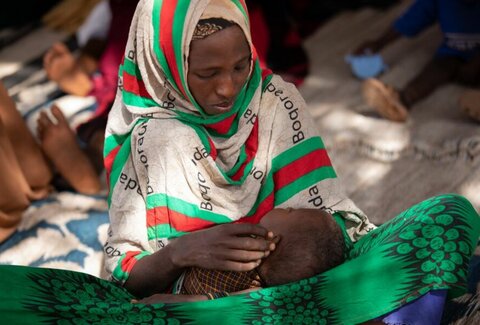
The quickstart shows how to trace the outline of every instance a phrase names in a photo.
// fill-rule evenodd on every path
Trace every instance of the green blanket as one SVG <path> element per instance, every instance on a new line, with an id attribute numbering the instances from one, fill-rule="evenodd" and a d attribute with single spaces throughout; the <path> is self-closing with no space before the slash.
<path id="1" fill-rule="evenodd" d="M 85 274 L 70 271 L 16 266 L 0 266 L 0 316 L 4 324 L 36 324 L 41 322 L 61 324 L 134 324 L 138 323 L 169 324 L 207 324 L 211 323 L 238 324 L 298 323 L 303 324 L 354 324 L 374 318 L 396 309 L 434 289 L 448 289 L 449 299 L 465 293 L 468 264 L 480 233 L 480 221 L 479 216 L 468 201 L 458 195 L 442 195 L 430 199 L 412 207 L 387 223 L 376 229 L 351 246 L 345 263 L 320 275 L 294 283 L 214 300 L 189 303 L 145 305 L 131 303 L 132 296 L 124 289 L 113 283 Z"/>

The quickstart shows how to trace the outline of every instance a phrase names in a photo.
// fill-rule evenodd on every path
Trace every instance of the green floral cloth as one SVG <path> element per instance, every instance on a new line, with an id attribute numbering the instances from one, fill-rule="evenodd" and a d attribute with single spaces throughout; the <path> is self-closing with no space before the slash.
<path id="1" fill-rule="evenodd" d="M 448 289 L 448 297 L 452 298 L 465 293 L 468 264 L 480 233 L 480 222 L 479 215 L 465 198 L 453 194 L 434 197 L 412 207 L 354 243 L 348 242 L 349 248 L 347 262 L 320 275 L 294 283 L 214 300 L 189 303 L 145 305 L 131 303 L 132 296 L 124 289 L 113 283 L 85 274 L 70 271 L 16 266 L 0 266 L 0 316 L 4 324 L 37 324 L 41 322 L 59 324 L 214 324 L 221 319 L 223 324 L 355 324 L 383 315 L 398 308 L 432 290 L 439 289 Z"/>

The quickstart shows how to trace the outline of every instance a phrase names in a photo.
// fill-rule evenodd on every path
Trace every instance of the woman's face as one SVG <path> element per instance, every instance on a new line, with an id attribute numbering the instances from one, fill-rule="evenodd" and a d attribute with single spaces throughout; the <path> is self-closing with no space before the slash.
<path id="1" fill-rule="evenodd" d="M 215 115 L 227 112 L 231 109 L 237 96 L 244 85 L 248 77 L 250 69 L 250 60 L 251 56 L 250 49 L 242 30 L 237 26 L 231 26 L 214 33 L 201 40 L 196 40 L 191 42 L 189 58 L 189 69 L 187 79 L 189 88 L 195 99 L 208 115 Z"/>

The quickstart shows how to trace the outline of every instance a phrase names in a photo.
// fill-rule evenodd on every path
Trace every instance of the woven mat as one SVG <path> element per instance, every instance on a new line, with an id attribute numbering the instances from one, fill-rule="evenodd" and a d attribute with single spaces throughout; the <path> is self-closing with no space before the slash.
<path id="1" fill-rule="evenodd" d="M 301 90 L 317 123 L 320 132 L 330 151 L 334 165 L 352 199 L 364 210 L 374 223 L 383 223 L 411 205 L 436 194 L 453 192 L 465 195 L 479 210 L 480 202 L 480 125 L 462 114 L 457 105 L 457 99 L 464 88 L 451 84 L 441 87 L 429 97 L 415 105 L 409 123 L 404 124 L 387 121 L 380 118 L 364 102 L 361 95 L 361 82 L 353 76 L 344 59 L 345 55 L 365 40 L 378 37 L 411 1 L 405 1 L 387 11 L 378 11 L 371 9 L 343 13 L 325 25 L 307 40 L 305 44 L 311 60 L 311 73 Z M 390 69 L 379 78 L 396 87 L 404 86 L 434 54 L 441 41 L 440 31 L 434 26 L 414 39 L 400 39 L 381 53 Z"/>

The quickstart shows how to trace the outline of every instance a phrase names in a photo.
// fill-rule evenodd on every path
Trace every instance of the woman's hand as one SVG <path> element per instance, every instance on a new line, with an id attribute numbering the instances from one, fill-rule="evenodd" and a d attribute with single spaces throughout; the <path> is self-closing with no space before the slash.
<path id="1" fill-rule="evenodd" d="M 211 269 L 237 271 L 249 271 L 258 266 L 263 258 L 269 255 L 281 238 L 275 236 L 262 226 L 250 224 L 225 224 L 212 227 L 208 229 L 196 231 L 170 241 L 168 245 L 154 253 L 138 260 L 130 272 L 130 276 L 124 285 L 127 290 L 138 297 L 147 297 L 159 292 L 165 292 L 172 283 L 179 277 L 186 267 L 196 266 Z"/>
<path id="2" fill-rule="evenodd" d="M 176 239 L 171 242 L 171 257 L 173 264 L 179 267 L 186 267 L 195 266 L 210 269 L 233 271 L 250 271 L 259 265 L 262 259 L 269 255 L 274 249 L 279 240 L 273 233 L 261 226 L 252 224 L 223 224 L 204 230 L 197 231 Z"/>

